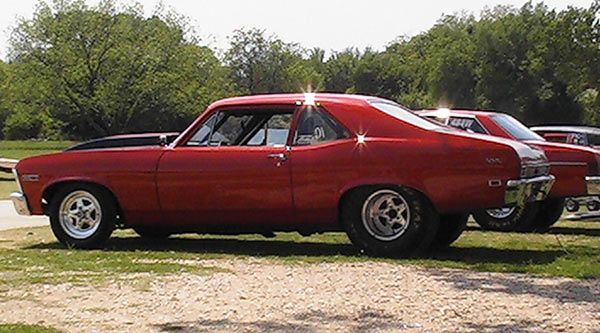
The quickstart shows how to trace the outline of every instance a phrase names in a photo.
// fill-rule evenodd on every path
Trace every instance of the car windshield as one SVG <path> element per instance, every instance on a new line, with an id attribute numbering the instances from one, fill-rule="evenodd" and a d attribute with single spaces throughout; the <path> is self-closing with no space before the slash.
<path id="1" fill-rule="evenodd" d="M 418 127 L 424 129 L 429 130 L 433 130 L 443 128 L 443 126 L 436 122 L 417 115 L 410 110 L 398 104 L 388 101 L 378 100 L 374 100 L 369 102 L 371 106 L 393 117 Z"/>
<path id="2" fill-rule="evenodd" d="M 504 114 L 498 114 L 490 116 L 493 121 L 511 135 L 515 139 L 521 141 L 531 140 L 540 141 L 545 141 L 543 138 L 532 131 L 520 122 L 511 116 Z"/>

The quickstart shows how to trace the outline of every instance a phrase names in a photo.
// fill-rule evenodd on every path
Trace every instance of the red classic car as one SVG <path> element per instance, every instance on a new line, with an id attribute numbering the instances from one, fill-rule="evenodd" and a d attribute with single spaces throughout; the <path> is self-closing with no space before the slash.
<path id="1" fill-rule="evenodd" d="M 514 141 L 458 131 L 418 116 L 404 107 L 388 100 L 373 97 L 331 94 L 283 94 L 234 98 L 217 101 L 169 145 L 128 146 L 127 139 L 118 147 L 100 142 L 60 153 L 23 159 L 16 167 L 15 173 L 22 190 L 11 195 L 16 208 L 22 214 L 45 214 L 49 216 L 53 232 L 60 241 L 70 246 L 86 248 L 101 246 L 110 236 L 114 228 L 130 227 L 144 237 L 165 237 L 171 234 L 188 232 L 233 234 L 256 233 L 270 236 L 276 231 L 297 231 L 304 235 L 318 232 L 345 231 L 354 244 L 368 253 L 386 255 L 404 255 L 425 250 L 432 245 L 447 246 L 459 236 L 467 222 L 465 212 L 544 198 L 554 179 L 543 151 Z"/>
<path id="2" fill-rule="evenodd" d="M 474 211 L 473 215 L 476 220 L 483 228 L 501 231 L 531 231 L 546 232 L 560 217 L 563 210 L 565 198 L 600 194 L 600 172 L 599 168 L 600 156 L 599 152 L 590 148 L 561 143 L 549 142 L 529 129 L 520 122 L 508 114 L 493 112 L 441 109 L 437 110 L 419 111 L 420 115 L 437 120 L 447 125 L 468 131 L 517 140 L 544 149 L 551 166 L 550 173 L 556 177 L 556 181 L 546 200 L 536 204 L 512 205 L 491 209 Z"/>
<path id="3" fill-rule="evenodd" d="M 566 143 L 591 147 L 596 149 L 600 149 L 600 128 L 585 126 L 558 126 L 541 126 L 531 127 L 530 129 L 538 134 L 548 141 Z M 568 198 L 565 201 L 565 207 L 568 212 L 577 212 L 583 204 L 585 205 L 589 211 L 596 211 L 600 210 L 600 197 L 596 196 L 590 197 Z"/>
<path id="4" fill-rule="evenodd" d="M 594 148 L 600 148 L 600 128 L 585 126 L 537 126 L 535 127 L 531 127 L 530 129 L 546 139 L 547 141 L 573 144 L 593 147 Z"/>

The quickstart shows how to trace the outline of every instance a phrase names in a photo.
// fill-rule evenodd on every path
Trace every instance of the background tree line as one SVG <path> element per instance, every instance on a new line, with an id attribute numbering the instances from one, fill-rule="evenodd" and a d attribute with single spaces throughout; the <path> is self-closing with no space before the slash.
<path id="1" fill-rule="evenodd" d="M 382 51 L 350 49 L 330 53 L 318 48 L 307 49 L 295 43 L 286 42 L 257 29 L 234 31 L 229 48 L 220 58 L 210 47 L 202 46 L 184 16 L 159 9 L 148 19 L 139 5 L 123 8 L 117 6 L 116 0 L 103 0 L 96 7 L 77 0 L 55 0 L 52 5 L 39 3 L 32 18 L 21 21 L 12 31 L 8 63 L 0 62 L 0 138 L 11 139 L 38 138 L 66 138 L 78 140 L 126 132 L 181 130 L 213 101 L 230 96 L 261 93 L 312 91 L 342 92 L 375 95 L 392 99 L 416 109 L 439 107 L 490 109 L 511 113 L 529 124 L 558 123 L 600 125 L 600 0 L 596 0 L 587 8 L 571 8 L 558 12 L 542 4 L 528 3 L 519 8 L 501 6 L 484 11 L 478 18 L 471 15 L 446 15 L 428 31 L 413 37 L 399 37 Z"/>

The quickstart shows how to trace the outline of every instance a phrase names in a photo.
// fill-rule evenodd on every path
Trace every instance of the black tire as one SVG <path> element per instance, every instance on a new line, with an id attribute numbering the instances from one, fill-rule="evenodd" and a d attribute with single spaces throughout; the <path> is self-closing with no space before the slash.
<path id="1" fill-rule="evenodd" d="M 600 202 L 597 201 L 595 197 L 591 198 L 589 198 L 587 204 L 586 202 L 586 206 L 589 212 L 592 212 L 600 210 Z"/>
<path id="2" fill-rule="evenodd" d="M 101 188 L 88 184 L 79 183 L 66 185 L 58 190 L 51 200 L 49 213 L 50 219 L 50 223 L 53 233 L 60 242 L 69 247 L 89 249 L 102 247 L 109 238 L 115 228 L 115 224 L 117 213 L 116 204 L 110 194 Z M 93 211 L 89 207 L 85 213 L 81 208 L 73 215 L 82 214 L 83 218 L 77 217 L 60 219 L 60 214 L 61 206 L 74 208 L 78 206 L 77 200 L 81 200 L 82 203 L 90 202 L 90 206 L 85 207 L 94 206 Z M 80 218 L 80 221 L 96 219 L 97 217 L 97 222 L 92 225 L 87 223 L 88 228 L 84 227 L 85 222 L 80 226 L 76 226 L 75 218 Z M 75 234 L 78 228 L 81 229 L 81 234 Z M 89 215 L 87 218 L 85 214 Z"/>
<path id="3" fill-rule="evenodd" d="M 388 186 L 383 187 L 367 187 L 358 189 L 349 194 L 341 204 L 341 222 L 349 238 L 355 246 L 369 255 L 380 256 L 406 256 L 422 254 L 429 250 L 436 234 L 439 224 L 439 216 L 427 198 L 423 195 L 411 189 Z M 399 225 L 392 220 L 396 217 L 382 215 L 376 218 L 363 220 L 363 214 L 373 202 L 378 195 L 386 195 L 396 202 L 396 206 L 406 206 L 408 214 L 402 217 L 406 221 L 400 231 L 393 227 Z M 383 226 L 382 218 L 392 221 L 391 230 L 399 234 L 388 237 L 391 239 L 382 239 L 388 236 L 377 235 L 378 230 L 369 224 L 377 223 Z M 385 209 L 383 204 L 376 206 L 370 206 L 380 210 Z M 371 223 L 367 221 L 379 221 Z"/>
<path id="4" fill-rule="evenodd" d="M 514 208 L 509 214 L 503 217 L 495 217 L 491 215 L 490 210 L 480 210 L 472 212 L 472 214 L 476 222 L 480 225 L 482 229 L 487 230 L 505 232 L 528 232 L 533 231 L 533 225 L 536 214 L 538 210 L 538 205 L 534 203 L 528 203 L 523 205 L 511 207 L 509 208 Z"/>
<path id="5" fill-rule="evenodd" d="M 539 207 L 538 213 L 535 218 L 534 227 L 534 231 L 540 233 L 544 233 L 548 232 L 551 228 L 560 218 L 564 210 L 565 198 L 550 198 L 538 203 Z"/>
<path id="6" fill-rule="evenodd" d="M 446 248 L 459 238 L 465 229 L 467 224 L 469 213 L 464 213 L 462 214 L 458 214 L 440 215 L 440 221 L 439 228 L 436 236 L 432 244 L 434 248 L 441 249 Z"/>
<path id="7" fill-rule="evenodd" d="M 171 236 L 171 232 L 160 227 L 142 226 L 133 226 L 134 231 L 141 237 L 145 239 L 152 240 L 164 240 Z"/>
<path id="8" fill-rule="evenodd" d="M 572 213 L 576 212 L 580 209 L 580 205 L 579 204 L 575 198 L 567 198 L 565 201 L 565 208 L 568 212 L 572 212 Z"/>

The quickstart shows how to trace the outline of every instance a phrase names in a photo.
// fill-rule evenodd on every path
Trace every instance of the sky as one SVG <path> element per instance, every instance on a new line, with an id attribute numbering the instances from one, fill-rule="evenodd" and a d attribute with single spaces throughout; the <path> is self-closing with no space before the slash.
<path id="1" fill-rule="evenodd" d="M 399 36 L 413 36 L 428 30 L 442 15 L 463 12 L 478 14 L 485 8 L 500 5 L 512 5 L 520 8 L 526 1 L 520 0 L 464 0 L 442 1 L 344 0 L 308 0 L 291 2 L 283 0 L 162 0 L 164 6 L 188 17 L 204 44 L 220 50 L 226 49 L 229 44 L 228 38 L 236 28 L 256 28 L 263 29 L 270 35 L 276 35 L 286 42 L 296 42 L 307 48 L 319 47 L 329 52 L 352 46 L 362 49 L 369 46 L 379 51 Z M 0 59 L 6 59 L 10 29 L 15 26 L 19 17 L 31 19 L 38 0 L 0 0 L 2 7 L 0 14 Z M 547 7 L 563 10 L 570 6 L 588 8 L 594 0 L 545 0 Z M 142 4 L 147 15 L 150 15 L 160 0 L 137 0 Z M 86 0 L 89 5 L 97 4 L 98 0 Z M 122 4 L 132 3 L 128 0 L 121 0 Z"/>

